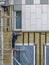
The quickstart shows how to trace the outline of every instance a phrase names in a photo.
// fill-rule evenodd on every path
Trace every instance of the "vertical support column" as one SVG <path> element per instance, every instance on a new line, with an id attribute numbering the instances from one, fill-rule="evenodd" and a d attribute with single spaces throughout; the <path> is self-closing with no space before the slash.
<path id="1" fill-rule="evenodd" d="M 13 48 L 11 51 L 11 65 L 13 65 Z"/>
<path id="2" fill-rule="evenodd" d="M 16 18 L 12 18 L 12 30 L 16 29 Z M 13 11 L 13 6 L 12 7 L 11 6 L 12 10 L 11 12 L 12 16 L 16 16 L 16 11 Z"/>
<path id="3" fill-rule="evenodd" d="M 12 17 L 10 20 L 10 28 L 12 31 Z M 12 16 L 12 12 L 11 14 L 12 10 L 12 7 L 10 5 L 10 16 Z"/>
<path id="4" fill-rule="evenodd" d="M 28 33 L 28 46 L 29 44 L 29 31 Z"/>
<path id="5" fill-rule="evenodd" d="M 1 18 L 1 34 L 2 46 L 2 65 L 3 65 L 3 18 Z M 1 15 L 3 15 L 3 10 L 2 8 Z"/>
<path id="6" fill-rule="evenodd" d="M 36 59 L 36 65 L 39 65 L 39 33 L 37 32 L 35 32 L 35 42 L 37 46 L 36 47 L 36 57 L 37 61 Z"/>
<path id="7" fill-rule="evenodd" d="M 49 43 L 49 32 L 47 32 L 46 35 L 46 42 Z"/>
<path id="8" fill-rule="evenodd" d="M 16 21 L 16 18 L 12 18 L 12 29 L 13 31 L 16 26 L 15 27 L 16 22 L 15 24 Z M 16 14 L 14 10 L 13 12 L 13 6 L 11 6 L 11 16 L 15 16 Z"/>
<path id="9" fill-rule="evenodd" d="M 24 32 L 24 41 L 25 45 L 28 45 L 28 32 Z"/>
<path id="10" fill-rule="evenodd" d="M 39 65 L 41 65 L 41 31 L 39 34 Z"/>
<path id="11" fill-rule="evenodd" d="M 23 33 L 23 46 L 24 44 L 24 31 Z"/>
<path id="12" fill-rule="evenodd" d="M 35 31 L 34 33 L 34 45 L 35 43 Z"/>
<path id="13" fill-rule="evenodd" d="M 47 33 L 45 31 L 45 44 L 47 43 L 47 39 L 46 41 L 47 37 Z"/>
<path id="14" fill-rule="evenodd" d="M 41 32 L 41 65 L 44 65 L 44 56 L 43 58 L 44 54 L 44 51 L 43 48 L 44 50 L 43 45 L 45 44 L 46 40 L 44 39 L 46 39 L 45 32 Z"/>

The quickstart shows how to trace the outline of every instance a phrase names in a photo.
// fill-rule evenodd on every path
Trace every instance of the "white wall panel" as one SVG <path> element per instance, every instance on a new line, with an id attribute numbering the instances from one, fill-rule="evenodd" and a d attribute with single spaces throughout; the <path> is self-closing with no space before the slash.
<path id="1" fill-rule="evenodd" d="M 34 25 L 31 25 L 31 31 L 35 31 L 36 29 L 35 25 L 36 27 L 35 23 Z"/>
<path id="2" fill-rule="evenodd" d="M 31 13 L 35 13 L 36 9 L 35 11 L 36 6 L 35 5 L 31 5 Z"/>
<path id="3" fill-rule="evenodd" d="M 47 25 L 49 31 L 49 18 L 48 20 L 48 24 Z"/>
<path id="4" fill-rule="evenodd" d="M 40 4 L 40 0 L 34 0 L 34 4 Z"/>
<path id="5" fill-rule="evenodd" d="M 30 25 L 26 25 L 25 28 L 26 26 L 25 30 L 27 31 L 30 31 L 31 30 Z"/>
<path id="6" fill-rule="evenodd" d="M 48 17 L 49 19 L 49 4 L 48 6 L 48 11 L 47 9 Z"/>
<path id="7" fill-rule="evenodd" d="M 42 5 L 42 11 L 43 13 L 47 13 L 48 9 L 48 5 Z"/>
<path id="8" fill-rule="evenodd" d="M 22 0 L 22 4 L 25 4 L 25 0 Z"/>
<path id="9" fill-rule="evenodd" d="M 49 29 L 49 16 L 48 18 L 49 14 L 48 16 L 49 11 L 49 7 L 46 5 L 24 5 L 26 6 L 21 8 L 23 8 L 22 13 L 23 20 L 22 18 L 23 25 L 21 26 L 23 26 L 22 30 L 24 31 L 25 28 L 25 31 L 48 31 Z"/>
<path id="10" fill-rule="evenodd" d="M 30 20 L 28 19 L 26 19 L 26 23 L 24 24 L 29 25 L 30 25 Z"/>
<path id="11" fill-rule="evenodd" d="M 23 9 L 22 14 L 22 24 L 23 32 L 25 29 L 25 19 L 26 21 L 25 16 L 26 16 L 25 11 L 25 5 L 23 5 L 22 8 Z"/>
<path id="12" fill-rule="evenodd" d="M 36 19 L 36 24 L 41 24 L 41 19 Z"/>
<path id="13" fill-rule="evenodd" d="M 42 24 L 47 24 L 48 20 L 47 22 L 47 14 L 42 14 Z"/>
<path id="14" fill-rule="evenodd" d="M 36 31 L 41 31 L 42 27 L 41 29 L 41 25 L 38 26 L 37 24 L 35 32 Z"/>
<path id="15" fill-rule="evenodd" d="M 36 18 L 41 18 L 41 5 L 36 5 Z"/>
<path id="16" fill-rule="evenodd" d="M 43 24 L 42 26 L 42 30 L 45 31 L 49 30 L 48 29 L 47 25 L 45 24 L 46 25 Z"/>
<path id="17" fill-rule="evenodd" d="M 36 17 L 35 13 L 31 13 L 31 24 L 36 24 Z"/>
<path id="18" fill-rule="evenodd" d="M 40 19 L 36 19 L 36 30 L 41 30 L 41 20 Z"/>

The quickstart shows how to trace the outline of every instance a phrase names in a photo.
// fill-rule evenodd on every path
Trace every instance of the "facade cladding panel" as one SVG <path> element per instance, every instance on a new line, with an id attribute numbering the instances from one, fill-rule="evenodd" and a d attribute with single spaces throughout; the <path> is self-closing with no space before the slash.
<path id="1" fill-rule="evenodd" d="M 34 0 L 25 0 L 25 4 L 28 5 L 32 5 L 34 2 Z"/>
<path id="2" fill-rule="evenodd" d="M 17 11 L 21 11 L 22 9 L 22 5 L 14 5 L 14 10 Z"/>
<path id="3" fill-rule="evenodd" d="M 48 0 L 40 0 L 40 4 L 48 4 Z"/>
<path id="4" fill-rule="evenodd" d="M 0 0 L 0 2 L 7 1 L 5 0 Z"/>
<path id="5" fill-rule="evenodd" d="M 14 0 L 14 4 L 22 4 L 22 0 Z"/>
<path id="6" fill-rule="evenodd" d="M 49 6 L 47 5 L 28 5 L 30 6 L 26 5 L 22 5 L 22 18 L 23 16 L 22 21 L 23 25 L 22 26 L 22 30 L 25 31 L 48 31 L 49 30 L 48 26 L 49 28 L 49 22 L 48 24 L 49 20 L 49 17 L 48 19 L 49 13 Z M 25 13 L 25 14 L 24 15 L 24 13 Z"/>

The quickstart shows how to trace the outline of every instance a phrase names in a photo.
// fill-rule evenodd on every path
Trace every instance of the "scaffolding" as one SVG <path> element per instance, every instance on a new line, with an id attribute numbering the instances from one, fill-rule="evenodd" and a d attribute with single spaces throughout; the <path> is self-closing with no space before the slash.
<path id="1" fill-rule="evenodd" d="M 5 61 L 3 60 L 7 60 L 8 61 L 9 59 L 10 63 L 6 62 L 9 64 L 5 64 L 7 65 L 10 64 L 8 65 L 12 65 L 12 56 L 11 55 L 13 54 L 13 50 L 8 48 L 4 49 L 4 48 L 3 44 L 4 46 L 3 42 L 3 27 L 4 29 L 3 23 L 3 19 L 6 18 L 10 19 L 11 18 L 15 18 L 17 16 L 0 16 L 0 65 L 4 65 Z M 9 56 L 9 58 L 4 58 L 4 56 Z M 7 42 L 8 44 L 8 41 Z"/>

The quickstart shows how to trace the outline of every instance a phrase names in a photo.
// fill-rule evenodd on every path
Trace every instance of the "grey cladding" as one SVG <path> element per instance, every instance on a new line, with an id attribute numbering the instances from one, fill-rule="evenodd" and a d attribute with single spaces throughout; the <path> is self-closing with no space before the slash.
<path id="1" fill-rule="evenodd" d="M 28 5 L 32 5 L 34 1 L 35 0 L 25 0 L 25 4 Z"/>
<path id="2" fill-rule="evenodd" d="M 4 0 L 0 0 L 0 2 L 6 1 Z"/>
<path id="3" fill-rule="evenodd" d="M 48 0 L 40 0 L 40 4 L 48 4 Z"/>
<path id="4" fill-rule="evenodd" d="M 22 9 L 22 5 L 14 5 L 14 10 L 17 11 L 23 10 Z"/>
<path id="5" fill-rule="evenodd" d="M 14 0 L 14 4 L 22 4 L 22 0 Z"/>

